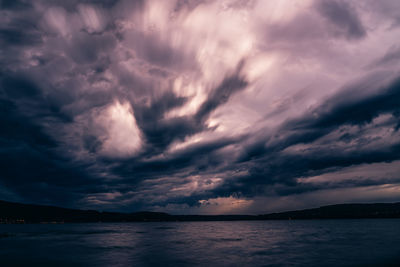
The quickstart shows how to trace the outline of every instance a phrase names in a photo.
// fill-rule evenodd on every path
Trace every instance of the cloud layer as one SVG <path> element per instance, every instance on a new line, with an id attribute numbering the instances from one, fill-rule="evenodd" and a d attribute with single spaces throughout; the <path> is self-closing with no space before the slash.
<path id="1" fill-rule="evenodd" d="M 257 213 L 343 202 L 400 201 L 400 66 L 399 62 L 400 6 L 397 1 L 283 1 L 152 1 L 30 1 L 1 1 L 0 54 L 0 197 L 7 200 L 114 210 L 158 210 L 176 213 Z"/>

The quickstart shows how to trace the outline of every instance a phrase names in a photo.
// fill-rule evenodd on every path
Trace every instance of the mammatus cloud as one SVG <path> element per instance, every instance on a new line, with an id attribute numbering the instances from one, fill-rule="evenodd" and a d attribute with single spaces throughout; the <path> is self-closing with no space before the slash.
<path id="1" fill-rule="evenodd" d="M 398 201 L 400 197 L 399 157 L 400 153 L 400 73 L 398 40 L 400 35 L 399 18 L 400 7 L 397 1 L 271 1 L 124 1 L 3 1 L 1 5 L 0 102 L 0 197 L 7 200 L 115 210 L 158 210 L 176 213 L 258 213 L 342 202 Z"/>

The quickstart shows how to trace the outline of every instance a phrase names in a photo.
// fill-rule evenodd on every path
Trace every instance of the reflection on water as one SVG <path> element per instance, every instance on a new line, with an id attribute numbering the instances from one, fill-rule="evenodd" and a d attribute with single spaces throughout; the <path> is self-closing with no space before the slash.
<path id="1" fill-rule="evenodd" d="M 87 224 L 42 225 L 0 225 L 0 266 L 7 266 L 275 266 L 285 265 L 300 266 L 376 266 L 400 264 L 400 219 L 382 219 L 380 220 L 326 220 L 304 221 L 250 221 L 228 222 L 178 222 L 156 223 L 109 223 Z"/>

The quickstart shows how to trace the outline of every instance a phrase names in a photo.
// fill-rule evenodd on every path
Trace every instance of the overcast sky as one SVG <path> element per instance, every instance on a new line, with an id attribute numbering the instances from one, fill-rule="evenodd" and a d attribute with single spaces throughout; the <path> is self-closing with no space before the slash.
<path id="1" fill-rule="evenodd" d="M 1 0 L 0 26 L 0 199 L 19 202 L 56 205 L 67 207 L 125 211 L 151 210 L 182 214 L 254 214 L 351 202 L 385 202 L 400 201 L 400 0 L 247 1 L 243 0 L 200 1 L 190 0 L 153 1 L 109 0 L 75 1 L 37 0 L 33 1 Z"/>

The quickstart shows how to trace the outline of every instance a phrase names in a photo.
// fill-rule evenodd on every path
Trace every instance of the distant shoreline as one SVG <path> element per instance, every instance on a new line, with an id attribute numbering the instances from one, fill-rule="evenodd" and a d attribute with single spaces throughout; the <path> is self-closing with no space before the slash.
<path id="1" fill-rule="evenodd" d="M 371 219 L 400 218 L 400 203 L 347 204 L 341 204 L 324 206 L 317 208 L 275 213 L 256 215 L 175 215 L 159 212 L 138 212 L 130 213 L 108 212 L 101 212 L 94 210 L 86 210 L 70 209 L 58 207 L 8 202 L 4 201 L 0 201 L 0 224 L 22 224 L 29 223 L 50 224 L 79 223 L 140 222 L 157 222 L 202 221 L 245 221 L 268 220 L 313 220 L 336 219 Z"/>
<path id="2" fill-rule="evenodd" d="M 172 221 L 174 220 L 160 221 L 153 220 L 145 221 L 112 221 L 100 222 L 102 221 L 96 222 L 87 221 L 77 222 L 29 222 L 19 223 L 7 222 L 9 223 L 0 222 L 0 226 L 3 225 L 56 225 L 91 224 L 128 224 L 133 223 L 131 224 L 142 223 L 174 223 L 197 222 L 249 222 L 272 221 L 295 221 L 297 222 L 302 221 L 306 222 L 307 221 L 325 221 L 336 220 L 340 221 L 353 220 L 400 220 L 400 218 L 383 217 L 385 218 L 327 218 L 321 219 L 317 218 L 313 219 L 268 219 L 236 220 L 226 220 L 222 219 L 218 220 L 182 220 Z"/>

